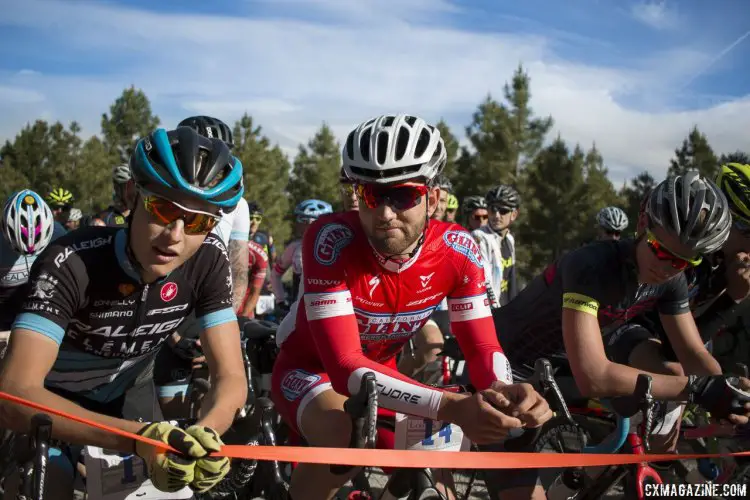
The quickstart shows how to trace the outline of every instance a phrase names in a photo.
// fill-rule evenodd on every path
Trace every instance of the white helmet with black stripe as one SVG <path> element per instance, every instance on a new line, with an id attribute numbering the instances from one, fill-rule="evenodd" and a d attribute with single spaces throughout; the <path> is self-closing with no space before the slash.
<path id="1" fill-rule="evenodd" d="M 714 182 L 699 175 L 698 171 L 693 170 L 679 176 L 670 176 L 655 187 L 649 196 L 645 209 L 651 223 L 660 226 L 698 254 L 709 254 L 720 249 L 729 236 L 732 220 L 727 200 L 724 194 Z"/>
<path id="2" fill-rule="evenodd" d="M 597 221 L 600 227 L 607 231 L 616 232 L 623 232 L 628 227 L 629 221 L 627 216 L 623 210 L 614 206 L 608 206 L 610 207 L 605 207 L 598 212 L 597 217 Z"/>
<path id="3" fill-rule="evenodd" d="M 438 129 L 415 116 L 403 114 L 396 115 L 383 115 L 364 122 L 348 135 L 342 153 L 342 160 L 345 172 L 348 178 L 355 182 L 383 184 L 390 184 L 414 181 L 421 181 L 429 183 L 440 174 L 446 164 L 447 156 L 443 140 Z"/>

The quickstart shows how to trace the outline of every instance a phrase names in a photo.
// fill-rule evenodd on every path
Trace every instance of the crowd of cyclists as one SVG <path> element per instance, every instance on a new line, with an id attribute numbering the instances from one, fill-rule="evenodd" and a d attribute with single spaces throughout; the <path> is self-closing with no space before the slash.
<path id="1" fill-rule="evenodd" d="M 376 376 L 380 409 L 456 424 L 480 450 L 504 452 L 504 441 L 520 429 L 541 427 L 554 415 L 547 401 L 526 381 L 537 358 L 565 355 L 581 397 L 609 398 L 633 394 L 639 373 L 652 376 L 654 398 L 667 402 L 654 435 L 654 452 L 675 452 L 680 421 L 686 402 L 698 405 L 728 425 L 746 425 L 750 406 L 737 408 L 736 391 L 750 390 L 750 381 L 741 377 L 736 388 L 711 351 L 711 339 L 722 331 L 750 292 L 750 165 L 724 164 L 715 180 L 690 172 L 664 179 L 644 198 L 637 221 L 631 221 L 619 207 L 604 207 L 596 216 L 597 240 L 567 252 L 521 289 L 516 271 L 516 242 L 511 229 L 522 208 L 520 192 L 504 183 L 459 201 L 445 175 L 446 149 L 438 129 L 420 118 L 403 114 L 379 116 L 359 124 L 345 139 L 339 183 L 343 211 L 334 213 L 331 200 L 306 199 L 293 210 L 293 236 L 278 254 L 271 235 L 262 231 L 263 209 L 245 198 L 242 163 L 232 153 L 232 133 L 220 119 L 204 116 L 189 117 L 172 130 L 159 129 L 138 141 L 128 163 L 112 167 L 113 204 L 101 213 L 83 215 L 70 191 L 59 186 L 45 197 L 27 188 L 9 197 L 2 212 L 0 250 L 0 329 L 9 344 L 0 368 L 0 391 L 168 444 L 182 453 L 167 453 L 140 442 L 59 417 L 52 417 L 55 443 L 48 472 L 55 486 L 47 498 L 71 498 L 80 447 L 87 445 L 142 457 L 155 487 L 164 492 L 208 492 L 230 472 L 231 460 L 213 455 L 247 398 L 248 384 L 240 341 L 244 326 L 256 318 L 278 318 L 276 357 L 269 387 L 275 410 L 290 431 L 289 442 L 318 447 L 348 447 L 353 423 L 343 406 L 369 372 Z M 357 470 L 335 473 L 329 466 L 299 463 L 290 476 L 289 499 L 331 499 Z M 443 391 L 433 376 L 448 336 L 458 341 L 474 393 Z M 546 499 L 538 469 L 499 470 L 491 479 L 503 499 Z M 186 417 L 189 376 L 197 366 L 207 366 L 211 385 L 196 423 L 184 429 L 173 421 Z M 34 410 L 4 401 L 0 403 L 0 430 L 27 433 Z M 394 432 L 381 429 L 377 446 L 394 448 Z M 2 479 L 6 498 L 15 498 L 13 476 Z M 436 474 L 448 498 L 452 498 L 450 478 Z M 291 267 L 291 287 L 283 278 Z"/>

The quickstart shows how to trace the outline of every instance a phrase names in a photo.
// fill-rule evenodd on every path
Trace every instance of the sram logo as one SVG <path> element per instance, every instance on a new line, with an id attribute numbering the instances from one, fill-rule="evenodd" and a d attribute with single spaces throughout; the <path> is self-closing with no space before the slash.
<path id="1" fill-rule="evenodd" d="M 159 314 L 164 314 L 186 310 L 189 306 L 189 302 L 184 304 L 156 309 L 149 310 L 146 315 L 151 316 Z"/>

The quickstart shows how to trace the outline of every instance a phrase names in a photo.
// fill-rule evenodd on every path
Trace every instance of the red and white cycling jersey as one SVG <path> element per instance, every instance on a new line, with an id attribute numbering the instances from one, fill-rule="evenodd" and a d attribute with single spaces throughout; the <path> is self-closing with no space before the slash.
<path id="1" fill-rule="evenodd" d="M 410 338 L 423 326 L 440 302 L 447 296 L 451 328 L 466 358 L 472 382 L 480 391 L 496 380 L 513 383 L 510 366 L 498 342 L 486 292 L 483 266 L 479 250 L 471 235 L 459 225 L 430 220 L 423 244 L 415 256 L 401 264 L 386 260 L 372 248 L 361 226 L 357 211 L 323 216 L 306 230 L 302 246 L 303 280 L 304 295 L 279 329 L 277 338 L 281 348 L 280 357 L 291 376 L 279 375 L 275 396 L 293 400 L 306 399 L 302 392 L 307 390 L 325 375 L 339 394 L 349 395 L 359 390 L 361 376 L 368 371 L 375 372 L 379 389 L 379 404 L 391 410 L 436 419 L 443 391 L 417 383 L 388 366 Z"/>
<path id="2" fill-rule="evenodd" d="M 267 273 L 269 257 L 264 248 L 259 244 L 252 240 L 247 241 L 248 248 L 249 266 L 248 271 L 251 285 L 261 287 L 265 281 Z"/>

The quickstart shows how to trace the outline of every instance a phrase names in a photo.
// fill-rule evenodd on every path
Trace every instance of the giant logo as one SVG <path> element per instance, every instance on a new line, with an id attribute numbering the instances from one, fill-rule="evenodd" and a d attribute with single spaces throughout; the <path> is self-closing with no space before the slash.
<path id="1" fill-rule="evenodd" d="M 284 396 L 287 400 L 292 401 L 297 399 L 306 392 L 322 378 L 318 375 L 309 373 L 300 369 L 296 369 L 286 374 L 281 383 L 281 389 Z"/>
<path id="2" fill-rule="evenodd" d="M 343 248 L 347 246 L 353 239 L 353 234 L 350 228 L 344 225 L 335 223 L 333 224 L 328 224 L 322 227 L 317 236 L 315 241 L 314 256 L 317 262 L 323 265 L 330 266 L 335 262 Z"/>
<path id="3" fill-rule="evenodd" d="M 470 261 L 482 269 L 483 265 L 480 251 L 475 241 L 469 233 L 465 231 L 448 231 L 443 234 L 443 239 L 448 246 L 455 251 L 469 258 Z"/>

